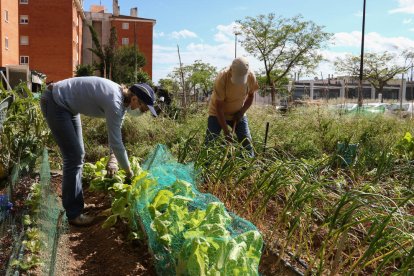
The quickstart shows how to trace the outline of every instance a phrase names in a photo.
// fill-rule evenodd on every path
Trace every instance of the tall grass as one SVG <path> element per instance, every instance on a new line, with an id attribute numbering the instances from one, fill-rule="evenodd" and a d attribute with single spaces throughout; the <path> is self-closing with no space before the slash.
<path id="1" fill-rule="evenodd" d="M 414 122 L 380 115 L 370 116 L 340 115 L 333 113 L 324 107 L 299 108 L 282 116 L 270 108 L 253 108 L 248 112 L 256 155 L 253 159 L 246 156 L 243 148 L 239 145 L 229 145 L 221 139 L 208 147 L 204 145 L 207 117 L 204 109 L 182 121 L 176 121 L 164 118 L 154 119 L 145 116 L 137 119 L 126 119 L 123 130 L 124 138 L 130 154 L 143 158 L 159 143 L 166 144 L 182 163 L 193 162 L 200 173 L 201 188 L 218 196 L 230 210 L 253 221 L 264 233 L 267 246 L 278 250 L 280 259 L 290 258 L 303 260 L 308 268 L 303 271 L 309 274 L 327 275 L 372 274 L 385 275 L 393 273 L 404 274 L 413 273 L 414 267 L 414 208 L 412 184 L 414 167 L 410 156 L 397 150 L 396 145 L 406 132 L 414 133 Z M 84 120 L 84 128 L 87 157 L 94 157 L 94 151 L 104 149 L 106 141 L 103 122 L 92 120 Z M 358 144 L 357 157 L 351 165 L 344 165 L 343 158 L 337 150 L 337 143 Z M 266 121 L 270 123 L 268 142 L 264 146 Z M 89 125 L 97 126 L 100 131 L 94 131 Z"/>

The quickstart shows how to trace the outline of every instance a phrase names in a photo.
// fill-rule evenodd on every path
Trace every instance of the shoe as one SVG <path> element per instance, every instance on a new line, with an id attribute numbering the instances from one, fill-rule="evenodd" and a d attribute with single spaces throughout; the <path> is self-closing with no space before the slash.
<path id="1" fill-rule="evenodd" d="M 73 219 L 70 219 L 68 220 L 69 224 L 76 226 L 84 227 L 92 225 L 94 222 L 94 217 L 82 214 Z"/>

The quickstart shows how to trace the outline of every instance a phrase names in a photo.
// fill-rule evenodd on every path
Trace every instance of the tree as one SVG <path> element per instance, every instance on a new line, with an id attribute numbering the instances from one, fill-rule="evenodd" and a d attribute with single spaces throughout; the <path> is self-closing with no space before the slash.
<path id="1" fill-rule="evenodd" d="M 266 84 L 271 87 L 272 104 L 275 105 L 275 89 L 274 84 L 294 70 L 300 68 L 311 73 L 317 66 L 322 59 L 322 57 L 319 51 L 331 37 L 331 34 L 323 31 L 324 27 L 317 25 L 311 21 L 304 21 L 301 16 L 297 16 L 290 18 L 277 17 L 272 13 L 265 15 L 260 15 L 256 17 L 247 17 L 243 20 L 238 20 L 239 28 L 236 32 L 241 32 L 245 39 L 241 43 L 248 53 L 263 61 L 266 78 Z M 272 78 L 271 71 L 277 72 L 277 75 Z"/>
<path id="2" fill-rule="evenodd" d="M 288 91 L 287 86 L 289 83 L 289 79 L 286 75 L 280 79 L 279 76 L 282 72 L 279 71 L 281 70 L 274 70 L 269 73 L 272 85 L 278 92 L 280 94 L 284 96 L 290 96 Z M 265 72 L 262 72 L 262 74 L 256 74 L 256 78 L 260 87 L 264 96 L 268 94 L 267 87 L 268 87 L 267 82 L 267 77 Z"/>
<path id="3" fill-rule="evenodd" d="M 160 87 L 170 92 L 175 94 L 179 92 L 180 86 L 180 84 L 176 81 L 171 78 L 165 78 L 163 79 L 159 79 L 158 83 Z"/>
<path id="4" fill-rule="evenodd" d="M 94 66 L 100 70 L 101 76 L 107 78 L 112 79 L 112 70 L 114 62 L 114 57 L 116 49 L 117 43 L 117 37 L 116 28 L 112 26 L 108 44 L 102 46 L 102 44 L 98 37 L 96 30 L 94 29 L 92 25 L 88 25 L 90 31 L 92 36 L 93 48 L 87 48 L 99 58 L 99 62 L 94 62 Z"/>
<path id="5" fill-rule="evenodd" d="M 116 49 L 114 57 L 113 64 L 112 77 L 114 82 L 126 84 L 130 85 L 134 83 L 136 78 L 135 74 L 137 74 L 137 80 L 139 76 L 142 80 L 142 73 L 140 69 L 147 63 L 143 54 L 133 46 L 123 46 Z M 137 61 L 137 66 L 138 70 L 135 70 L 135 57 Z"/>
<path id="6" fill-rule="evenodd" d="M 204 96 L 208 96 L 208 93 L 213 89 L 215 77 L 217 73 L 216 67 L 213 66 L 207 63 L 203 63 L 201 60 L 197 60 L 189 67 L 191 74 L 188 81 L 191 85 L 191 89 L 195 90 L 197 86 L 203 91 Z M 198 100 L 198 89 L 195 94 Z"/>
<path id="7" fill-rule="evenodd" d="M 94 66 L 90 65 L 88 65 L 80 64 L 76 66 L 76 68 L 75 73 L 74 71 L 76 77 L 87 76 L 93 76 L 95 71 L 95 70 Z"/>
<path id="8" fill-rule="evenodd" d="M 174 68 L 172 73 L 168 75 L 174 84 L 178 84 L 182 91 L 195 91 L 194 95 L 198 98 L 198 92 L 197 87 L 201 89 L 206 97 L 213 87 L 215 78 L 217 74 L 217 69 L 213 66 L 208 63 L 205 63 L 200 60 L 196 60 L 193 64 L 185 66 L 181 68 Z M 185 87 L 183 89 L 181 78 L 181 71 L 184 78 Z"/>
<path id="9" fill-rule="evenodd" d="M 378 53 L 366 53 L 364 56 L 364 61 L 363 78 L 369 82 L 379 93 L 383 93 L 383 89 L 387 83 L 397 75 L 405 72 L 410 68 L 412 60 L 413 60 L 414 52 L 406 50 L 400 55 L 393 54 L 388 52 Z M 344 73 L 358 80 L 360 73 L 360 56 L 348 55 L 347 56 L 333 63 L 338 73 Z M 403 57 L 404 61 L 399 61 L 399 56 Z"/>

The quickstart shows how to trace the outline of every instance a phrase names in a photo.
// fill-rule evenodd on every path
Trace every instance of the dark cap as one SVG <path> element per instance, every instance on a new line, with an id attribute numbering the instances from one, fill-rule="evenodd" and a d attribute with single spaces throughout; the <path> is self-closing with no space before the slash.
<path id="1" fill-rule="evenodd" d="M 155 98 L 155 94 L 153 90 L 148 84 L 144 83 L 138 83 L 133 85 L 128 89 L 147 105 L 149 109 L 153 116 L 157 117 L 157 114 L 154 108 Z"/>

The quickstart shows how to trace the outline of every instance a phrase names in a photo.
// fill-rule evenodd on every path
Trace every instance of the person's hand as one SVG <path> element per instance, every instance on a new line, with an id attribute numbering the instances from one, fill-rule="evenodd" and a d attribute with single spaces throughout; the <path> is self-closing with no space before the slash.
<path id="1" fill-rule="evenodd" d="M 115 154 L 111 154 L 107 163 L 106 167 L 107 173 L 106 177 L 111 178 L 118 172 L 118 164 L 117 160 L 114 155 Z"/>
<path id="2" fill-rule="evenodd" d="M 131 184 L 133 176 L 134 176 L 134 174 L 130 168 L 129 167 L 126 171 L 126 174 L 124 183 L 127 184 Z"/>
<path id="3" fill-rule="evenodd" d="M 242 112 L 241 110 L 239 111 L 238 112 L 234 114 L 234 118 L 233 119 L 236 123 L 240 122 L 240 121 L 243 117 L 244 116 L 244 112 Z"/>
<path id="4" fill-rule="evenodd" d="M 226 142 L 231 143 L 235 142 L 234 141 L 232 133 L 230 131 L 226 131 L 228 132 L 225 132 L 225 138 Z"/>

